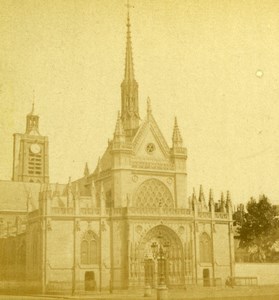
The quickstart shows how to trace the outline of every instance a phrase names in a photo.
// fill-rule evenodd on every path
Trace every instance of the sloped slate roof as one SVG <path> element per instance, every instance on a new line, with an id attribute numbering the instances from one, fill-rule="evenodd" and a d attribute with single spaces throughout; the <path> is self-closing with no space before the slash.
<path id="1" fill-rule="evenodd" d="M 32 209 L 33 210 L 38 208 L 38 202 L 39 194 L 41 187 L 40 183 L 17 182 L 11 181 L 6 181 L 0 180 L 0 210 L 5 211 L 26 211 L 27 207 L 27 203 L 28 195 L 31 199 Z"/>

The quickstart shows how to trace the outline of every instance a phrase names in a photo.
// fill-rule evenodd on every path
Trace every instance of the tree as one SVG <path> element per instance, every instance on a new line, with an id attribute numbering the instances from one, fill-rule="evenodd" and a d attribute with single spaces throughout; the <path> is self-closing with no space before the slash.
<path id="1" fill-rule="evenodd" d="M 246 248 L 250 254 L 252 261 L 262 262 L 267 260 L 271 261 L 274 256 L 274 250 L 272 247 L 275 242 L 279 237 L 278 231 L 279 225 L 278 219 L 275 206 L 273 206 L 265 195 L 260 196 L 258 202 L 253 198 L 247 203 L 246 208 L 247 212 L 243 212 L 237 211 L 234 215 L 234 220 L 238 226 L 238 230 L 241 248 Z"/>

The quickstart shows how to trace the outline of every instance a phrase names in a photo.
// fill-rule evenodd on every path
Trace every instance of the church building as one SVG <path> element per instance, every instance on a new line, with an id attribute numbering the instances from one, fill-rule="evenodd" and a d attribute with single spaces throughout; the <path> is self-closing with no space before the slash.
<path id="1" fill-rule="evenodd" d="M 146 114 L 140 118 L 138 93 L 139 87 L 135 77 L 132 51 L 130 18 L 128 13 L 124 78 L 121 84 L 121 112 L 119 112 L 112 138 L 97 163 L 95 170 L 91 173 L 86 163 L 83 177 L 63 184 L 51 183 L 49 176 L 49 165 L 48 138 L 40 134 L 39 117 L 35 112 L 34 106 L 26 118 L 26 130 L 24 134 L 14 133 L 13 172 L 12 181 L 0 181 L 0 287 L 48 293 L 58 292 L 65 293 L 82 293 L 88 291 L 139 288 L 148 284 L 152 287 L 156 287 L 159 275 L 157 259 L 154 255 L 154 245 L 163 245 L 165 249 L 165 282 L 168 287 L 183 287 L 190 285 L 214 286 L 222 284 L 228 276 L 234 276 L 234 252 L 232 222 L 232 206 L 229 191 L 214 202 L 212 190 L 207 200 L 201 186 L 198 194 L 187 195 L 187 153 L 176 118 L 173 125 L 172 144 L 168 145 L 153 115 L 151 100 L 147 99 Z"/>

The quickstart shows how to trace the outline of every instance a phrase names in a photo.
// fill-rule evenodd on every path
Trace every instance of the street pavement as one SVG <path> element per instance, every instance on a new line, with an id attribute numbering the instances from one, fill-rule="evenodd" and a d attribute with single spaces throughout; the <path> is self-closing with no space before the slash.
<path id="1" fill-rule="evenodd" d="M 202 299 L 210 300 L 220 300 L 224 299 L 229 300 L 279 300 L 279 285 L 277 286 L 267 286 L 245 287 L 224 288 L 224 287 L 207 288 L 199 287 L 178 290 L 174 290 L 170 289 L 168 292 L 168 300 L 204 300 Z M 76 299 L 83 300 L 108 299 L 126 300 L 124 299 L 133 300 L 156 300 L 156 289 L 152 290 L 152 297 L 144 297 L 144 289 L 140 290 L 114 291 L 111 295 L 107 292 L 89 294 L 72 296 L 70 295 L 26 295 L 22 296 L 16 295 L 0 295 L 0 299 L 9 300 L 38 300 L 36 299 L 52 300 L 56 299 L 61 300 L 72 300 Z"/>

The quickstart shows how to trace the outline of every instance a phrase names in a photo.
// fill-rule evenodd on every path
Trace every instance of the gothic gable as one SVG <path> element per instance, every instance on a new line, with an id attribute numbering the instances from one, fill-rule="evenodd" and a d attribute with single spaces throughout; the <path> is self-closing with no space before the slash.
<path id="1" fill-rule="evenodd" d="M 159 160 L 165 160 L 169 158 L 170 149 L 167 144 L 155 120 L 151 114 L 144 120 L 142 124 L 133 140 L 133 148 L 136 156 L 141 157 L 146 159 Z"/>

